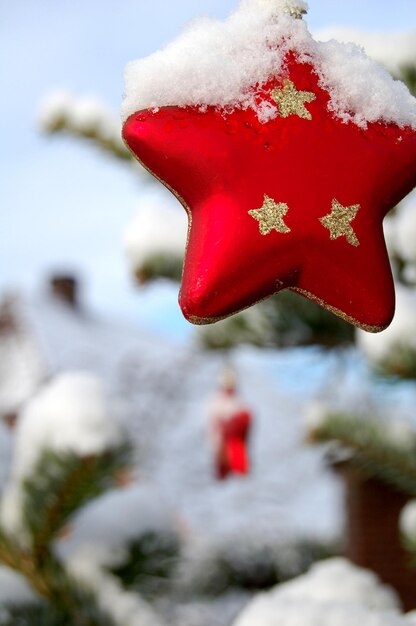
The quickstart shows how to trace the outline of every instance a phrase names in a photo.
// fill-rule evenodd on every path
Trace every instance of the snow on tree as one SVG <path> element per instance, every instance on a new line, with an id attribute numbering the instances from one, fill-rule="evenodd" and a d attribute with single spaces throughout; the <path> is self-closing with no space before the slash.
<path id="1" fill-rule="evenodd" d="M 294 580 L 274 587 L 270 591 L 256 596 L 247 606 L 235 621 L 233 626 L 315 626 L 348 626 L 352 623 L 359 623 L 365 626 L 404 626 L 409 623 L 399 610 L 399 602 L 393 590 L 381 584 L 373 573 L 356 567 L 346 560 L 339 558 L 321 562 L 313 566 L 308 573 Z"/>
<path id="2" fill-rule="evenodd" d="M 64 131 L 80 137 L 91 139 L 102 149 L 122 160 L 130 160 L 130 154 L 123 142 L 120 135 L 120 125 L 115 115 L 101 102 L 93 97 L 85 96 L 77 98 L 67 91 L 54 91 L 47 95 L 39 106 L 38 121 L 39 127 L 43 132 L 52 133 Z"/>
<path id="3" fill-rule="evenodd" d="M 18 319 L 14 316 L 15 298 L 8 296 L 0 304 L 0 339 L 1 343 L 0 352 L 0 416 L 4 417 L 15 414 L 20 410 L 27 398 L 34 394 L 38 387 L 44 380 L 46 376 L 45 366 L 31 337 L 26 328 L 24 319 Z"/>
<path id="4" fill-rule="evenodd" d="M 123 493 L 113 490 L 126 482 L 126 470 L 131 462 L 131 454 L 120 425 L 112 418 L 101 382 L 95 376 L 81 372 L 62 373 L 48 384 L 27 404 L 18 422 L 12 471 L 1 501 L 0 538 L 0 576 L 4 582 L 6 597 L 0 597 L 10 624 L 15 619 L 26 619 L 26 615 L 39 616 L 49 604 L 48 617 L 52 624 L 69 624 L 71 619 L 84 626 L 121 626 L 125 624 L 160 624 L 159 620 L 147 601 L 136 591 L 129 591 L 128 585 L 137 584 L 142 590 L 156 575 L 160 581 L 174 565 L 178 549 L 178 536 L 173 515 L 153 490 L 145 485 L 130 487 Z M 13 570 L 24 577 L 29 586 L 15 574 Z M 11 604 L 14 600 L 18 603 L 15 608 Z"/>
<path id="5" fill-rule="evenodd" d="M 161 275 L 167 278 L 176 279 L 180 276 L 187 233 L 187 222 L 185 212 L 178 211 L 175 201 L 170 193 L 162 189 L 153 188 L 141 195 L 136 214 L 126 230 L 124 240 L 124 246 L 131 271 L 141 283 Z"/>
<path id="6" fill-rule="evenodd" d="M 333 39 L 345 43 L 352 42 L 363 48 L 368 56 L 385 66 L 394 76 L 403 80 L 406 78 L 405 73 L 406 68 L 414 66 L 414 61 L 416 57 L 416 45 L 415 32 L 410 30 L 407 32 L 371 32 L 363 31 L 351 28 L 339 27 L 329 27 L 320 30 L 315 33 L 317 39 L 323 41 L 328 41 Z"/>

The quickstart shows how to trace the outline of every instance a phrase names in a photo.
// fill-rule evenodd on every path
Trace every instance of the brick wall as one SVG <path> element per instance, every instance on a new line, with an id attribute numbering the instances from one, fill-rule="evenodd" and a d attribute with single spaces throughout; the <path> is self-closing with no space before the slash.
<path id="1" fill-rule="evenodd" d="M 346 555 L 351 561 L 360 566 L 371 569 L 384 581 L 396 589 L 406 610 L 416 609 L 416 568 L 409 567 L 409 555 L 401 544 L 399 525 L 399 519 L 400 511 L 410 498 L 394 488 L 375 479 L 366 479 L 350 466 L 346 465 L 338 469 L 344 481 L 345 488 L 346 516 Z"/>

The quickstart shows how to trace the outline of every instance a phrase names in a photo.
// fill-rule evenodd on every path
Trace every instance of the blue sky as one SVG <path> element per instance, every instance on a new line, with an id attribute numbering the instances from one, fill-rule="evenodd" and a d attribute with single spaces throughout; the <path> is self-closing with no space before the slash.
<path id="1" fill-rule="evenodd" d="M 147 2 L 140 0 L 37 0 L 33 2 L 0 0 L 0 86 L 2 114 L 0 118 L 2 149 L 0 156 L 0 289 L 21 287 L 31 289 L 42 284 L 42 276 L 55 268 L 79 270 L 84 275 L 88 300 L 98 310 L 156 327 L 168 327 L 180 333 L 186 332 L 187 323 L 183 321 L 176 303 L 176 288 L 169 286 L 152 287 L 138 293 L 130 283 L 122 248 L 122 233 L 135 208 L 141 187 L 131 171 L 90 147 L 62 137 L 46 138 L 41 136 L 36 127 L 36 113 L 41 99 L 51 90 L 63 88 L 79 95 L 95 95 L 109 105 L 117 115 L 123 89 L 123 68 L 127 61 L 147 55 L 172 39 L 189 19 L 202 13 L 225 17 L 237 4 L 237 0 L 154 0 Z M 333 25 L 353 26 L 368 30 L 408 30 L 416 27 L 416 0 L 343 0 L 311 0 L 308 22 L 312 29 Z"/>

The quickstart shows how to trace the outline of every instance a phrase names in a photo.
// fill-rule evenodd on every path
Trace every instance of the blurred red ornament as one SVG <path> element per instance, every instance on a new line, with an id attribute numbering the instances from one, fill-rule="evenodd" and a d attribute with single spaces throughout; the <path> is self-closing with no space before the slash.
<path id="1" fill-rule="evenodd" d="M 249 462 L 247 446 L 247 441 L 250 430 L 251 422 L 251 414 L 247 411 L 239 411 L 221 425 L 221 436 L 223 456 L 220 461 L 221 468 L 218 472 L 222 478 L 222 474 L 234 473 L 241 474 L 247 474 L 249 471 Z"/>
<path id="2" fill-rule="evenodd" d="M 230 315 L 286 288 L 299 292 L 356 325 L 370 331 L 383 330 L 390 322 L 394 313 L 394 287 L 382 230 L 382 218 L 416 185 L 416 132 L 411 128 L 400 128 L 397 124 L 369 123 L 365 130 L 353 123 L 344 123 L 328 111 L 329 94 L 320 87 L 313 65 L 298 62 L 292 54 L 287 64 L 287 74 L 273 79 L 262 87 L 259 102 L 277 105 L 280 115 L 262 124 L 252 109 L 224 113 L 211 106 L 202 111 L 196 107 L 163 107 L 156 111 L 142 110 L 130 116 L 124 124 L 123 137 L 141 163 L 175 194 L 188 211 L 190 225 L 179 304 L 186 318 L 196 324 L 209 323 Z"/>
<path id="3" fill-rule="evenodd" d="M 237 396 L 235 373 L 228 369 L 223 372 L 221 388 L 213 397 L 209 413 L 209 427 L 208 431 L 210 443 L 214 454 L 215 472 L 217 479 L 222 480 L 233 474 L 245 475 L 249 473 L 250 467 L 248 449 L 248 443 L 252 422 L 252 415 Z"/>

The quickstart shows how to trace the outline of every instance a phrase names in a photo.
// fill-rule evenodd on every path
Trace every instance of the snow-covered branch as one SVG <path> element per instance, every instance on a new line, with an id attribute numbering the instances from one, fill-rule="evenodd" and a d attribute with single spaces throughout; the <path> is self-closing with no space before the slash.
<path id="1" fill-rule="evenodd" d="M 55 133 L 63 131 L 73 135 L 91 140 L 102 149 L 120 159 L 127 161 L 132 160 L 131 154 L 123 142 L 121 136 L 121 124 L 117 117 L 98 100 L 92 97 L 82 97 L 78 98 L 64 91 L 56 91 L 47 95 L 41 104 L 38 116 L 38 122 L 41 129 L 47 133 Z"/>

